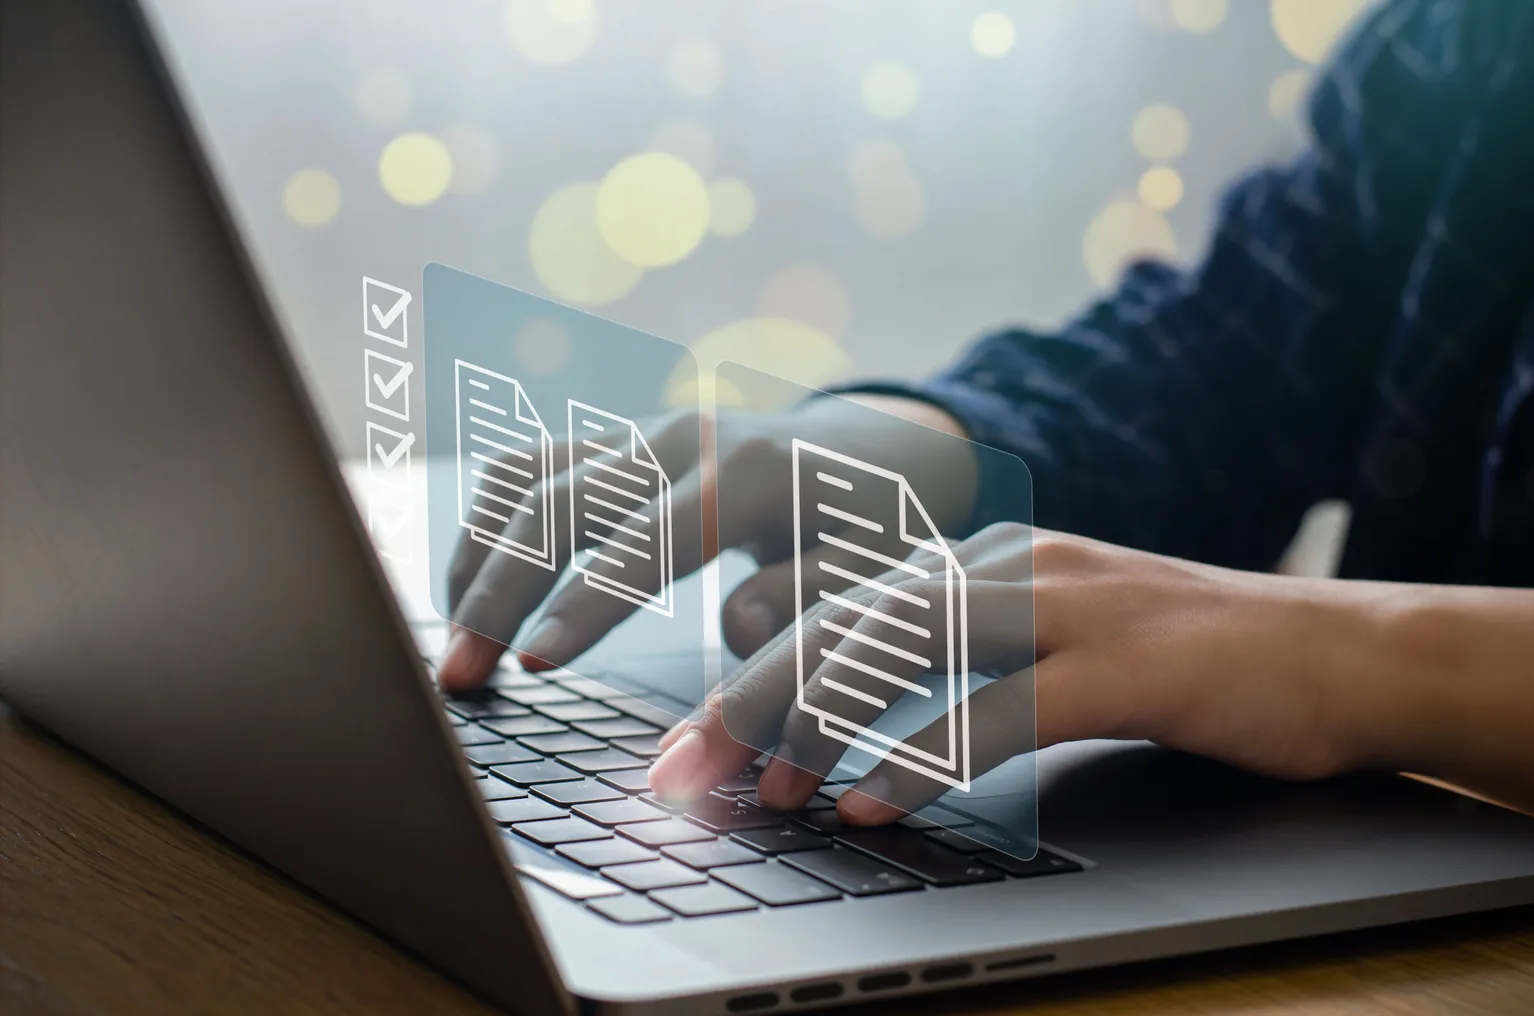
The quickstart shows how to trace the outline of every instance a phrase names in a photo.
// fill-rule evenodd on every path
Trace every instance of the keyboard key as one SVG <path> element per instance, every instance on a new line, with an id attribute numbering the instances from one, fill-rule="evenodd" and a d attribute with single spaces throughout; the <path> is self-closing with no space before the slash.
<path id="1" fill-rule="evenodd" d="M 829 839 L 792 826 L 744 831 L 732 834 L 731 839 L 761 853 L 774 856 L 791 852 L 813 850 L 829 847 L 831 843 Z"/>
<path id="2" fill-rule="evenodd" d="M 633 863 L 658 859 L 657 853 L 627 839 L 612 838 L 604 840 L 596 840 L 564 844 L 555 848 L 557 853 L 589 868 L 596 868 Z"/>
<path id="3" fill-rule="evenodd" d="M 455 727 L 462 727 L 468 722 L 462 717 L 450 712 L 444 712 L 445 717 L 451 726 Z"/>
<path id="4" fill-rule="evenodd" d="M 761 769 L 754 765 L 750 765 L 734 776 L 721 783 L 716 789 L 720 793 L 732 796 L 755 791 L 761 774 Z"/>
<path id="5" fill-rule="evenodd" d="M 851 789 L 853 785 L 848 783 L 826 783 L 821 786 L 817 792 L 821 796 L 832 801 L 837 801 L 844 794 Z"/>
<path id="6" fill-rule="evenodd" d="M 545 755 L 555 755 L 567 752 L 576 752 L 601 749 L 606 747 L 604 742 L 574 731 L 565 731 L 560 733 L 535 735 L 518 738 L 519 744 Z"/>
<path id="7" fill-rule="evenodd" d="M 853 828 L 842 821 L 835 809 L 835 805 L 828 801 L 832 808 L 792 813 L 788 816 L 790 821 L 811 831 L 830 836 Z"/>
<path id="8" fill-rule="evenodd" d="M 609 697 L 624 696 L 638 698 L 653 693 L 653 689 L 640 685 L 625 677 L 616 674 L 600 672 L 588 675 L 590 680 L 617 694 Z M 588 679 L 567 670 L 551 671 L 547 676 L 560 683 L 576 683 Z"/>
<path id="9" fill-rule="evenodd" d="M 474 724 L 466 724 L 455 729 L 455 733 L 459 744 L 463 747 L 496 744 L 502 743 L 504 739 L 499 735 Z"/>
<path id="10" fill-rule="evenodd" d="M 666 813 L 653 807 L 640 799 L 624 797 L 618 800 L 579 805 L 573 809 L 575 814 L 603 826 L 614 826 L 628 823 L 658 821 L 668 818 Z"/>
<path id="11" fill-rule="evenodd" d="M 592 679 L 578 676 L 564 676 L 555 679 L 560 685 L 589 699 L 599 700 L 611 698 L 626 694 L 624 691 L 610 687 Z"/>
<path id="12" fill-rule="evenodd" d="M 611 742 L 614 746 L 631 753 L 649 759 L 659 756 L 662 750 L 659 745 L 660 733 L 643 735 L 611 738 Z"/>
<path id="13" fill-rule="evenodd" d="M 522 717 L 485 720 L 481 724 L 507 737 L 516 737 L 547 734 L 563 732 L 568 729 L 565 725 L 542 716 L 528 715 Z"/>
<path id="14" fill-rule="evenodd" d="M 1079 863 L 1054 855 L 1041 848 L 1033 859 L 1025 861 L 999 851 L 987 851 L 976 856 L 976 860 L 989 864 L 1014 877 L 1025 877 L 1081 871 L 1082 867 Z"/>
<path id="15" fill-rule="evenodd" d="M 616 749 L 609 748 L 599 751 L 590 751 L 559 755 L 559 760 L 569 766 L 587 774 L 594 774 L 623 769 L 636 769 L 647 770 L 649 765 L 647 760 L 638 758 Z"/>
<path id="16" fill-rule="evenodd" d="M 509 741 L 501 743 L 469 747 L 464 750 L 464 754 L 470 763 L 481 768 L 533 761 L 539 758 L 537 754 Z"/>
<path id="17" fill-rule="evenodd" d="M 945 808 L 930 805 L 898 820 L 896 824 L 910 828 L 924 830 L 960 828 L 974 825 L 974 821 Z"/>
<path id="18" fill-rule="evenodd" d="M 545 684 L 542 678 L 532 675 L 520 670 L 512 670 L 501 668 L 494 672 L 486 685 L 495 689 L 522 689 L 540 687 Z"/>
<path id="19" fill-rule="evenodd" d="M 445 708 L 460 717 L 470 720 L 489 718 L 526 716 L 530 714 L 531 710 L 496 696 L 478 693 L 472 697 L 449 698 L 444 701 Z"/>
<path id="20" fill-rule="evenodd" d="M 606 705 L 625 714 L 664 729 L 668 729 L 680 721 L 688 710 L 675 714 L 654 704 L 640 699 L 621 697 L 604 700 Z"/>
<path id="21" fill-rule="evenodd" d="M 582 779 L 580 774 L 552 760 L 541 761 L 497 767 L 492 770 L 493 774 L 516 785 L 525 787 L 539 784 Z"/>
<path id="22" fill-rule="evenodd" d="M 850 895 L 858 897 L 921 889 L 923 884 L 915 878 L 881 864 L 866 856 L 843 847 L 784 855 L 781 862 L 822 880 Z"/>
<path id="23" fill-rule="evenodd" d="M 577 900 L 585 900 L 606 896 L 617 896 L 623 894 L 620 888 L 596 877 L 560 867 L 519 864 L 515 866 L 519 872 L 568 897 Z"/>
<path id="24" fill-rule="evenodd" d="M 599 702 L 581 700 L 567 703 L 540 704 L 535 706 L 536 711 L 551 718 L 564 722 L 569 722 L 621 718 L 621 714 Z"/>
<path id="25" fill-rule="evenodd" d="M 714 839 L 713 835 L 697 826 L 676 818 L 668 818 L 663 821 L 641 823 L 617 827 L 618 833 L 645 846 L 658 849 L 662 847 L 689 842 L 700 842 Z"/>
<path id="26" fill-rule="evenodd" d="M 570 806 L 600 801 L 618 800 L 625 796 L 622 792 L 591 779 L 584 779 L 579 781 L 542 784 L 532 788 L 533 793 L 556 804 Z"/>
<path id="27" fill-rule="evenodd" d="M 610 831 L 577 818 L 566 817 L 547 820 L 527 822 L 511 826 L 515 832 L 543 846 L 555 846 L 560 844 L 608 838 L 612 835 Z"/>
<path id="28" fill-rule="evenodd" d="M 682 810 L 681 806 L 672 804 L 664 801 L 652 791 L 640 794 L 639 799 L 644 801 L 656 808 L 666 812 L 679 814 Z"/>
<path id="29" fill-rule="evenodd" d="M 834 810 L 836 806 L 835 802 L 817 795 L 811 797 L 800 810 L 779 813 L 790 818 L 813 811 L 826 810 Z M 757 792 L 753 790 L 739 796 L 739 800 L 770 810 L 775 810 L 762 803 Z"/>
<path id="30" fill-rule="evenodd" d="M 758 906 L 752 899 L 725 886 L 716 883 L 674 889 L 660 890 L 651 895 L 651 899 L 685 917 L 695 917 L 753 910 Z"/>
<path id="31" fill-rule="evenodd" d="M 823 882 L 781 864 L 763 863 L 719 869 L 710 872 L 712 877 L 771 906 L 784 906 L 840 899 L 842 895 Z"/>
<path id="32" fill-rule="evenodd" d="M 946 829 L 932 829 L 927 831 L 925 835 L 930 839 L 950 849 L 966 854 L 977 854 L 989 849 L 987 845 L 964 836 L 962 831 L 957 831 Z"/>
<path id="33" fill-rule="evenodd" d="M 593 899 L 586 905 L 591 909 L 609 919 L 621 924 L 642 924 L 670 920 L 671 913 L 641 896 L 625 895 Z"/>
<path id="34" fill-rule="evenodd" d="M 620 865 L 601 870 L 604 876 L 628 888 L 641 892 L 703 883 L 707 881 L 706 875 L 666 859 L 658 859 L 652 861 Z"/>
<path id="35" fill-rule="evenodd" d="M 649 790 L 648 775 L 648 769 L 637 769 L 604 773 L 598 776 L 598 780 L 604 784 L 628 793 L 641 793 Z"/>
<path id="36" fill-rule="evenodd" d="M 536 686 L 502 689 L 500 693 L 507 699 L 525 706 L 578 702 L 583 700 L 579 696 L 560 687 L 539 682 Z"/>
<path id="37" fill-rule="evenodd" d="M 546 801 L 531 797 L 525 797 L 517 800 L 505 800 L 492 802 L 487 806 L 491 816 L 497 823 L 505 825 L 556 818 L 563 818 L 566 814 L 564 810 Z"/>
<path id="38" fill-rule="evenodd" d="M 660 733 L 657 729 L 651 725 L 630 717 L 620 715 L 614 718 L 585 721 L 576 721 L 571 724 L 574 728 L 593 737 L 605 739 L 609 738 L 641 736 Z"/>
<path id="39" fill-rule="evenodd" d="M 1004 877 L 1001 872 L 970 857 L 947 849 L 921 833 L 893 826 L 843 832 L 835 837 L 838 843 L 861 851 L 937 886 L 948 886 L 1000 880 Z"/>
<path id="40" fill-rule="evenodd" d="M 663 848 L 662 854 L 688 866 L 702 870 L 731 865 L 758 863 L 764 859 L 761 855 L 729 840 L 719 840 L 680 844 Z"/>
<path id="41" fill-rule="evenodd" d="M 475 780 L 476 786 L 480 792 L 483 800 L 490 801 L 510 800 L 523 798 L 527 796 L 527 792 L 495 777 L 488 777 Z"/>
<path id="42" fill-rule="evenodd" d="M 690 820 L 716 833 L 726 833 L 744 830 L 780 827 L 784 821 L 776 814 L 718 793 L 711 793 L 685 809 L 684 814 Z"/>

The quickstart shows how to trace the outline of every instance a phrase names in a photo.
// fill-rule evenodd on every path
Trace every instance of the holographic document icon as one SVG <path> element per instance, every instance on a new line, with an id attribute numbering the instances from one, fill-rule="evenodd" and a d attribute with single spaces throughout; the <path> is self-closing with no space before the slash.
<path id="1" fill-rule="evenodd" d="M 795 546 L 797 707 L 818 717 L 821 733 L 966 792 L 970 783 L 966 574 L 904 476 L 797 438 L 792 446 Z M 868 715 L 870 706 L 882 713 L 904 694 L 946 698 L 947 742 L 941 753 L 919 749 L 847 717 Z M 819 683 L 832 693 L 807 700 L 804 685 L 826 661 L 837 662 L 861 675 L 858 688 L 823 674 Z M 822 599 L 862 615 L 857 631 L 804 612 Z M 900 599 L 906 609 L 898 619 L 865 604 L 864 590 Z M 833 548 L 842 564 L 804 555 L 824 546 Z M 839 653 L 844 638 L 858 643 L 858 659 Z M 940 675 L 938 682 L 913 682 L 913 671 Z M 920 580 L 919 592 L 899 586 L 896 581 Z M 905 558 L 917 550 L 929 552 L 913 562 Z M 820 628 L 839 636 L 828 643 Z"/>
<path id="2" fill-rule="evenodd" d="M 572 399 L 568 403 L 569 470 L 573 481 L 570 497 L 570 518 L 574 544 L 588 548 L 573 555 L 573 568 L 588 585 L 668 618 L 674 611 L 671 483 L 634 421 Z"/>
<path id="3" fill-rule="evenodd" d="M 556 568 L 555 512 L 553 486 L 547 482 L 554 471 L 552 438 L 518 381 L 462 360 L 455 360 L 456 450 L 458 481 L 458 523 L 478 542 L 552 571 Z"/>

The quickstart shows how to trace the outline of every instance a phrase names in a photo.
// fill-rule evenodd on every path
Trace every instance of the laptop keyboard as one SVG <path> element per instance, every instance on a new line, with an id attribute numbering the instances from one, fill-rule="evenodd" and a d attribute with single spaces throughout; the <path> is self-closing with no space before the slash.
<path id="1" fill-rule="evenodd" d="M 1043 850 L 1024 862 L 964 835 L 965 818 L 945 812 L 940 824 L 919 812 L 889 826 L 872 829 L 844 826 L 835 812 L 835 800 L 847 787 L 828 783 L 801 811 L 786 813 L 764 808 L 755 795 L 760 769 L 753 764 L 684 810 L 666 805 L 650 792 L 646 770 L 659 751 L 658 739 L 686 707 L 615 678 L 612 686 L 563 672 L 539 675 L 499 671 L 488 688 L 470 695 L 444 696 L 442 700 L 490 814 L 505 834 L 552 854 L 547 865 L 518 862 L 520 873 L 620 924 L 639 924 L 792 906 L 1079 871 L 1081 865 Z"/>

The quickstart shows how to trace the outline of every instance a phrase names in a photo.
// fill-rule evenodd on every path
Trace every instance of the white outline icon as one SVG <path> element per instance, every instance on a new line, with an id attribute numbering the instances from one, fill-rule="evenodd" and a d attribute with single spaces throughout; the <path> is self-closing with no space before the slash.
<path id="1" fill-rule="evenodd" d="M 966 574 L 904 476 L 797 438 L 792 441 L 792 478 L 794 514 L 795 638 L 798 707 L 819 718 L 819 728 L 824 734 L 967 793 L 970 788 Z M 805 627 L 804 526 L 807 519 L 824 516 L 840 536 L 821 530 L 811 548 L 826 543 L 866 559 L 876 574 L 895 569 L 926 580 L 936 577 L 926 569 L 860 544 L 849 535 L 858 529 L 882 533 L 885 526 L 824 502 L 835 491 L 848 492 L 867 482 L 884 489 L 895 502 L 897 536 L 908 548 L 928 551 L 943 558 L 942 603 L 908 597 L 934 613 L 931 628 L 924 628 L 861 606 L 834 590 L 817 589 L 822 597 L 930 638 L 940 622 L 946 637 L 946 659 L 938 663 L 864 635 L 858 641 L 902 659 L 926 665 L 946 677 L 948 748 L 946 756 L 929 753 L 836 714 L 833 710 L 806 703 L 805 678 L 815 673 L 824 655 L 901 689 L 930 697 L 933 691 L 861 661 L 850 661 L 823 647 L 815 659 L 806 661 Z M 823 677 L 822 685 L 865 704 L 887 707 L 891 702 Z M 890 588 L 822 560 L 818 570 L 886 590 Z M 805 511 L 806 502 L 814 507 L 814 516 Z M 855 530 L 843 529 L 842 522 L 851 524 Z"/>
<path id="2" fill-rule="evenodd" d="M 365 404 L 367 408 L 406 422 L 410 422 L 409 379 L 413 373 L 414 365 L 407 361 L 399 360 L 372 349 L 366 349 L 364 362 Z M 387 382 L 382 371 L 375 369 L 375 361 L 381 361 L 393 370 Z M 388 402 L 395 398 L 395 392 L 400 393 L 400 399 L 403 403 L 403 411 L 391 408 Z M 375 387 L 381 397 L 381 401 L 374 402 Z"/>
<path id="3" fill-rule="evenodd" d="M 456 452 L 458 479 L 458 523 L 476 542 L 550 570 L 556 570 L 555 518 L 552 438 L 518 381 L 460 359 L 455 360 Z M 519 541 L 506 536 L 504 531 L 518 513 L 535 517 L 541 523 L 536 541 Z"/>
<path id="4" fill-rule="evenodd" d="M 368 527 L 379 555 L 405 565 L 411 564 L 413 555 L 413 536 L 414 502 L 407 500 L 399 501 L 383 496 L 383 491 L 370 486 L 367 499 Z"/>
<path id="5" fill-rule="evenodd" d="M 412 299 L 411 294 L 404 289 L 364 276 L 363 281 L 363 330 L 365 335 L 396 345 L 402 348 L 408 348 L 408 318 L 406 310 Z M 391 301 L 382 301 L 374 295 L 372 287 L 394 294 L 395 299 Z M 396 338 L 387 332 L 398 319 L 400 336 Z M 381 306 L 381 302 L 388 302 L 387 311 Z M 374 330 L 375 323 L 379 330 Z"/>
<path id="6" fill-rule="evenodd" d="M 579 490 L 571 489 L 569 511 L 572 532 L 595 544 L 573 559 L 572 566 L 590 586 L 669 618 L 674 612 L 672 513 L 670 482 L 634 421 L 570 399 L 568 405 L 569 475 L 576 476 L 577 464 L 587 467 L 580 473 Z"/>
<path id="7" fill-rule="evenodd" d="M 366 427 L 366 437 L 368 448 L 368 473 L 370 480 L 385 487 L 407 494 L 411 493 L 411 450 L 415 440 L 414 432 L 398 432 L 368 420 Z M 388 451 L 380 441 L 380 437 L 391 439 L 394 443 Z"/>

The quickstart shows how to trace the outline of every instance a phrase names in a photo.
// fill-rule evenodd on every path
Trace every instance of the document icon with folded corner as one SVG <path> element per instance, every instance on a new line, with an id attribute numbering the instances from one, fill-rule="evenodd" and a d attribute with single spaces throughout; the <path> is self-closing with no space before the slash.
<path id="1" fill-rule="evenodd" d="M 572 565 L 588 585 L 668 618 L 674 613 L 671 483 L 634 421 L 572 399 L 568 403 L 569 470 L 575 480 L 570 497 L 571 530 L 576 544 L 586 543 L 587 549 L 574 555 Z"/>
<path id="2" fill-rule="evenodd" d="M 970 788 L 966 574 L 904 476 L 797 438 L 792 442 L 792 485 L 794 501 L 796 614 L 795 629 L 798 708 L 818 717 L 822 733 L 967 793 Z M 807 600 L 824 599 L 864 613 L 931 644 L 931 652 L 914 651 L 859 634 L 857 642 L 873 651 L 866 659 L 846 659 L 808 635 Z M 886 708 L 907 692 L 931 698 L 943 696 L 948 730 L 946 749 L 940 753 L 922 750 L 846 717 L 845 712 L 866 715 L 866 707 Z M 872 679 L 871 692 L 822 677 L 822 684 L 833 693 L 807 701 L 804 684 L 827 658 L 842 663 Z M 848 588 L 897 595 L 915 610 L 897 619 L 863 606 Z M 929 684 L 918 684 L 877 665 L 885 657 L 893 671 L 912 663 L 940 676 L 938 692 Z M 923 580 L 934 595 L 915 596 L 879 579 L 887 571 Z M 825 560 L 804 561 L 805 552 L 827 544 L 840 552 L 848 567 Z M 942 570 L 905 559 L 919 549 L 939 558 Z M 818 622 L 836 632 L 846 631 L 823 619 Z"/>
<path id="3" fill-rule="evenodd" d="M 455 360 L 456 452 L 458 479 L 458 523 L 478 542 L 546 569 L 556 570 L 555 512 L 553 486 L 547 482 L 554 473 L 552 437 L 518 381 L 463 360 Z"/>

